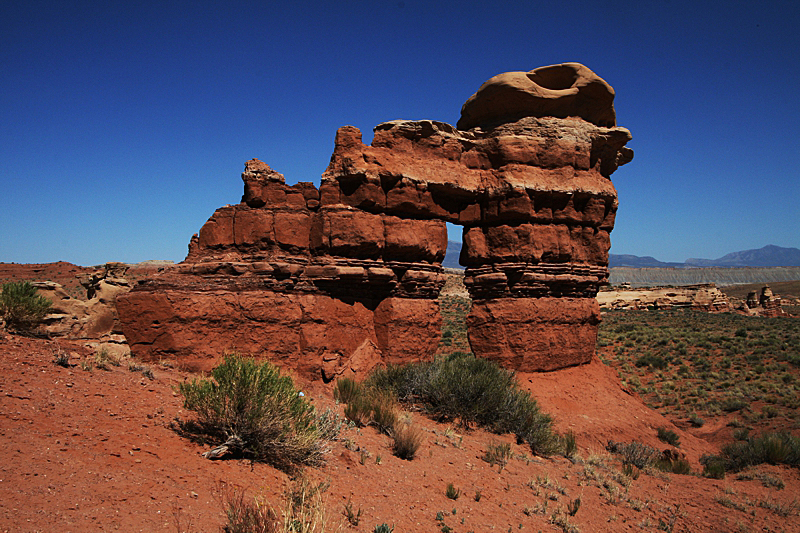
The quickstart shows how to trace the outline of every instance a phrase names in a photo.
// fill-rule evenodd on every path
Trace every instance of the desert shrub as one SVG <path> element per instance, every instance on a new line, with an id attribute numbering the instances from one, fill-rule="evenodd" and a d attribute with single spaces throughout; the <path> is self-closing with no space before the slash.
<path id="1" fill-rule="evenodd" d="M 577 513 L 581 505 L 581 498 L 580 496 L 575 499 L 570 501 L 567 506 L 567 511 L 570 516 L 575 516 Z"/>
<path id="2" fill-rule="evenodd" d="M 744 441 L 748 439 L 749 435 L 749 428 L 745 427 L 741 427 L 734 430 L 733 435 L 734 440 L 740 441 Z"/>
<path id="3" fill-rule="evenodd" d="M 361 393 L 361 387 L 356 381 L 350 378 L 342 378 L 337 381 L 334 390 L 334 398 L 338 401 L 347 404 L 354 398 Z"/>
<path id="4" fill-rule="evenodd" d="M 344 410 L 345 417 L 359 427 L 363 427 L 369 423 L 371 419 L 372 409 L 372 404 L 371 399 L 366 395 L 361 394 L 351 397 Z"/>
<path id="5" fill-rule="evenodd" d="M 507 443 L 495 443 L 493 442 L 488 444 L 487 450 L 481 458 L 492 466 L 499 463 L 501 471 L 506 465 L 512 456 L 511 445 Z"/>
<path id="6" fill-rule="evenodd" d="M 738 398 L 727 398 L 722 402 L 720 406 L 722 410 L 728 412 L 732 412 L 740 410 L 745 408 L 749 404 L 744 399 Z"/>
<path id="7" fill-rule="evenodd" d="M 209 441 L 226 447 L 231 454 L 269 463 L 280 468 L 291 469 L 295 466 L 319 464 L 327 450 L 327 443 L 336 437 L 341 426 L 337 417 L 328 411 L 318 415 L 310 404 L 299 394 L 290 377 L 281 375 L 280 370 L 269 362 L 258 363 L 254 359 L 232 354 L 225 357 L 223 362 L 212 371 L 210 379 L 193 380 L 179 385 L 179 390 L 184 397 L 184 407 L 196 413 L 196 420 L 178 422 L 177 429 L 182 433 L 201 442 Z"/>
<path id="8" fill-rule="evenodd" d="M 655 369 L 662 370 L 666 368 L 668 364 L 666 360 L 662 356 L 650 354 L 646 354 L 639 357 L 635 362 L 635 366 L 640 367 L 647 366 Z"/>
<path id="9" fill-rule="evenodd" d="M 361 518 L 362 513 L 362 509 L 359 507 L 357 511 L 353 508 L 352 501 L 348 498 L 347 502 L 344 506 L 344 514 L 348 521 L 351 526 L 358 526 Z"/>
<path id="10" fill-rule="evenodd" d="M 773 418 L 779 415 L 781 413 L 777 407 L 769 405 L 762 407 L 762 416 L 765 418 Z"/>
<path id="11" fill-rule="evenodd" d="M 460 496 L 461 493 L 459 489 L 458 489 L 451 483 L 449 483 L 446 489 L 446 494 L 445 492 L 446 497 L 453 500 L 457 500 Z"/>
<path id="12" fill-rule="evenodd" d="M 347 379 L 338 381 L 334 393 L 339 390 L 340 384 L 344 383 L 343 392 L 338 393 L 339 398 L 347 398 L 347 404 L 344 410 L 345 417 L 360 427 L 373 423 L 377 426 L 380 431 L 389 435 L 397 420 L 397 410 L 395 397 L 391 391 L 378 389 L 374 387 L 365 387 L 351 380 Z"/>
<path id="13" fill-rule="evenodd" d="M 661 441 L 677 447 L 680 446 L 680 440 L 678 435 L 673 430 L 669 430 L 663 427 L 659 427 L 657 430 L 657 436 Z"/>
<path id="14" fill-rule="evenodd" d="M 700 458 L 700 462 L 703 466 L 703 470 L 702 475 L 705 477 L 715 479 L 724 479 L 726 471 L 724 459 L 718 456 L 712 455 L 704 455 Z"/>
<path id="15" fill-rule="evenodd" d="M 722 448 L 721 455 L 727 469 L 733 471 L 739 471 L 747 467 L 765 463 L 774 465 L 779 464 L 785 464 L 796 467 L 800 466 L 800 439 L 787 433 L 767 433 L 756 437 L 751 437 L 730 443 Z"/>
<path id="16" fill-rule="evenodd" d="M 704 419 L 695 414 L 693 414 L 689 419 L 690 424 L 694 427 L 698 428 L 703 426 L 705 422 Z"/>
<path id="17" fill-rule="evenodd" d="M 528 392 L 520 390 L 513 372 L 500 367 L 494 362 L 467 354 L 456 352 L 445 358 L 438 358 L 431 362 L 413 363 L 400 366 L 391 365 L 375 370 L 364 383 L 369 387 L 393 391 L 402 402 L 419 404 L 432 416 L 440 420 L 457 420 L 466 427 L 477 425 L 498 433 L 512 433 L 529 445 L 535 454 L 550 454 L 558 450 L 558 440 L 552 430 L 552 418 L 540 411 L 538 405 Z"/>
<path id="18" fill-rule="evenodd" d="M 371 400 L 372 412 L 371 417 L 372 421 L 378 428 L 378 430 L 389 435 L 398 421 L 398 414 L 394 397 L 388 391 L 375 391 L 372 395 Z"/>
<path id="19" fill-rule="evenodd" d="M 331 529 L 322 496 L 327 487 L 325 483 L 315 484 L 300 476 L 283 495 L 281 516 L 265 501 L 259 497 L 247 498 L 244 491 L 238 488 L 228 489 L 223 487 L 223 505 L 226 518 L 226 523 L 222 530 L 226 533 L 322 533 Z"/>
<path id="20" fill-rule="evenodd" d="M 610 440 L 606 447 L 608 451 L 620 456 L 624 465 L 631 465 L 641 469 L 654 464 L 661 456 L 660 452 L 652 447 L 636 441 L 629 443 L 616 443 Z"/>
<path id="21" fill-rule="evenodd" d="M 563 448 L 562 452 L 565 457 L 570 458 L 574 456 L 577 451 L 577 443 L 576 438 L 574 433 L 570 430 L 563 435 L 561 439 L 562 448 Z"/>
<path id="22" fill-rule="evenodd" d="M 283 521 L 278 531 L 282 533 L 322 533 L 335 529 L 329 525 L 329 518 L 324 503 L 322 495 L 329 487 L 329 483 L 323 482 L 316 484 L 301 476 L 294 483 L 284 495 Z"/>
<path id="23" fill-rule="evenodd" d="M 391 435 L 393 440 L 392 447 L 393 454 L 402 459 L 411 460 L 415 457 L 417 451 L 422 443 L 423 437 L 422 431 L 412 424 L 408 424 L 398 421 L 392 431 Z"/>
<path id="24" fill-rule="evenodd" d="M 373 533 L 393 533 L 394 529 L 394 527 L 387 526 L 389 525 L 385 523 L 378 525 L 376 525 L 373 531 Z"/>
<path id="25" fill-rule="evenodd" d="M 691 465 L 687 459 L 679 458 L 668 462 L 670 466 L 664 470 L 671 472 L 675 474 L 686 475 L 691 474 Z"/>
<path id="26" fill-rule="evenodd" d="M 4 284 L 0 293 L 0 315 L 8 327 L 19 332 L 27 332 L 36 328 L 50 311 L 52 304 L 48 299 L 38 294 L 37 289 L 28 281 L 12 282 Z"/>
<path id="27" fill-rule="evenodd" d="M 222 530 L 226 533 L 276 533 L 280 531 L 280 521 L 274 511 L 260 499 L 256 497 L 252 500 L 248 499 L 243 491 L 238 490 L 224 495 L 224 509 L 226 517 L 226 524 Z"/>

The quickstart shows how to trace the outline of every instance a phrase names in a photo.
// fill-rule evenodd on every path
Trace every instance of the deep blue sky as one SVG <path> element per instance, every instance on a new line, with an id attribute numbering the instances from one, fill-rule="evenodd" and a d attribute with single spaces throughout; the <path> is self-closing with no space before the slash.
<path id="1" fill-rule="evenodd" d="M 621 200 L 611 252 L 654 256 L 665 261 L 719 257 L 729 252 L 772 244 L 800 248 L 800 6 L 797 2 L 504 2 L 500 1 L 290 2 L 36 2 L 0 3 L 0 262 L 46 262 L 64 260 L 87 266 L 113 260 L 184 259 L 189 240 L 218 206 L 239 203 L 242 191 L 240 176 L 245 161 L 256 156 L 286 176 L 287 182 L 318 181 L 330 158 L 336 128 L 349 123 L 361 128 L 367 141 L 377 123 L 394 119 L 435 119 L 456 124 L 463 103 L 489 76 L 572 60 L 586 64 L 615 88 L 618 124 L 632 130 L 635 159 L 612 176 Z"/>

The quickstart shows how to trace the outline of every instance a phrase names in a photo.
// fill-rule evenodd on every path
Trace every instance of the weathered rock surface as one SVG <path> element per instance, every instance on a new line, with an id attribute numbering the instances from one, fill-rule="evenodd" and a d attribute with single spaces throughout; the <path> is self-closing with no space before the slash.
<path id="1" fill-rule="evenodd" d="M 439 337 L 441 319 L 436 298 L 444 279 L 440 264 L 445 252 L 447 236 L 444 222 L 436 220 L 408 220 L 384 214 L 370 213 L 341 203 L 320 202 L 320 191 L 310 183 L 287 186 L 283 177 L 259 160 L 247 161 L 242 178 L 246 189 L 241 204 L 219 208 L 191 240 L 187 260 L 138 285 L 135 291 L 118 301 L 118 309 L 126 324 L 125 333 L 135 354 L 152 359 L 169 356 L 200 369 L 211 369 L 223 353 L 233 350 L 266 357 L 305 376 L 329 380 L 344 373 L 363 375 L 379 362 L 416 360 L 435 350 Z"/>
<path id="2" fill-rule="evenodd" d="M 597 326 L 596 287 L 608 278 L 609 233 L 613 228 L 618 196 L 608 176 L 633 156 L 624 145 L 632 138 L 626 129 L 614 127 L 613 90 L 582 65 L 568 64 L 535 70 L 525 76 L 540 86 L 537 108 L 497 108 L 492 79 L 466 104 L 462 130 L 437 121 L 392 121 L 377 125 L 371 146 L 363 145 L 360 130 L 348 125 L 337 131 L 333 156 L 318 189 L 308 182 L 287 186 L 284 177 L 259 160 L 248 161 L 243 174 L 244 194 L 240 204 L 219 208 L 191 241 L 186 261 L 139 285 L 118 303 L 128 340 L 137 355 L 153 357 L 176 356 L 209 368 L 226 348 L 266 355 L 310 376 L 329 379 L 346 372 L 358 373 L 377 363 L 430 357 L 439 338 L 440 321 L 436 298 L 445 280 L 441 265 L 447 245 L 446 221 L 465 226 L 461 262 L 466 266 L 465 283 L 476 303 L 469 321 L 474 352 L 524 371 L 546 370 L 591 361 Z M 503 341 L 494 341 L 493 330 L 502 331 Z"/>
<path id="3" fill-rule="evenodd" d="M 121 263 L 108 263 L 101 269 L 80 278 L 80 282 L 88 292 L 86 300 L 71 297 L 61 284 L 49 281 L 33 282 L 39 293 L 52 302 L 51 313 L 45 317 L 43 329 L 49 336 L 73 339 L 111 340 L 123 342 L 115 304 L 117 296 L 127 292 L 132 288 L 124 276 L 128 266 Z"/>
<path id="4" fill-rule="evenodd" d="M 564 63 L 537 68 L 528 72 L 507 72 L 495 76 L 483 84 L 475 94 L 464 104 L 457 127 L 463 131 L 478 126 L 492 125 L 500 122 L 511 122 L 523 117 L 579 117 L 598 126 L 616 127 L 616 117 L 613 105 L 614 89 L 588 68 L 578 63 Z"/>
<path id="5" fill-rule="evenodd" d="M 614 287 L 599 291 L 597 297 L 600 308 L 610 310 L 637 310 L 682 308 L 706 311 L 717 311 L 722 312 L 731 311 L 732 307 L 726 295 L 713 284 L 699 284 L 693 286 L 638 288 L 622 288 Z"/>

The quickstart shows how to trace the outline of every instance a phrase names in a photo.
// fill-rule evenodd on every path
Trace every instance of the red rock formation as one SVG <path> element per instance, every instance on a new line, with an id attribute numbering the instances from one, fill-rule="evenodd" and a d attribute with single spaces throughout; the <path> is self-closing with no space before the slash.
<path id="1" fill-rule="evenodd" d="M 769 317 L 788 316 L 790 315 L 782 309 L 782 300 L 779 295 L 775 295 L 769 286 L 765 285 L 758 296 L 757 291 L 751 291 L 747 298 L 745 304 L 740 307 L 740 310 L 749 315 Z"/>
<path id="2" fill-rule="evenodd" d="M 441 322 L 436 297 L 444 279 L 440 264 L 446 248 L 447 235 L 444 222 L 433 220 L 406 220 L 388 215 L 371 213 L 342 204 L 321 204 L 319 191 L 310 183 L 286 186 L 283 177 L 259 160 L 250 160 L 242 176 L 246 188 L 241 204 L 219 208 L 191 241 L 186 261 L 137 286 L 131 294 L 118 298 L 117 304 L 131 349 L 144 358 L 173 357 L 199 368 L 210 369 L 223 352 L 233 350 L 265 356 L 306 376 L 330 379 L 345 372 L 364 373 L 380 361 L 415 360 L 434 351 L 438 342 Z"/>
<path id="3" fill-rule="evenodd" d="M 436 298 L 444 280 L 441 265 L 447 244 L 446 221 L 465 226 L 461 263 L 467 266 L 465 282 L 475 302 L 468 323 L 473 351 L 523 371 L 549 370 L 590 361 L 594 348 L 599 313 L 595 295 L 599 284 L 608 278 L 608 252 L 618 199 L 608 176 L 632 157 L 629 131 L 614 127 L 613 90 L 582 65 L 567 64 L 535 70 L 524 76 L 544 88 L 533 97 L 518 98 L 511 110 L 491 79 L 465 104 L 460 123 L 468 132 L 437 121 L 393 121 L 377 125 L 371 146 L 363 145 L 359 129 L 347 125 L 337 132 L 334 152 L 319 189 L 308 183 L 286 186 L 283 176 L 256 159 L 248 162 L 242 176 L 245 186 L 241 204 L 219 208 L 191 241 L 187 260 L 117 300 L 127 337 L 137 355 L 154 357 L 168 355 L 199 361 L 207 369 L 224 350 L 232 348 L 265 355 L 310 376 L 330 378 L 349 371 L 360 372 L 381 361 L 401 361 L 429 357 L 437 345 L 440 323 Z"/>

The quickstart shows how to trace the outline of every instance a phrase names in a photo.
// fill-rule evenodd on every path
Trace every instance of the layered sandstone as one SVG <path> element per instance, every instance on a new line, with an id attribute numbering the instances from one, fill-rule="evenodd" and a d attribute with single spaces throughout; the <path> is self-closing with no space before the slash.
<path id="1" fill-rule="evenodd" d="M 329 379 L 347 372 L 362 374 L 379 362 L 413 361 L 433 351 L 438 343 L 441 320 L 436 297 L 444 280 L 440 263 L 444 256 L 447 237 L 444 222 L 433 220 L 409 220 L 383 214 L 375 214 L 321 198 L 320 191 L 310 183 L 287 186 L 283 177 L 261 161 L 251 160 L 245 165 L 243 202 L 219 208 L 191 240 L 186 261 L 138 285 L 132 293 L 118 300 L 118 308 L 126 323 L 125 333 L 134 352 L 144 358 L 171 357 L 201 369 L 211 368 L 222 353 L 233 350 L 265 356 L 308 377 Z"/>
<path id="2" fill-rule="evenodd" d="M 713 284 L 699 284 L 694 285 L 675 287 L 651 287 L 645 288 L 613 287 L 600 291 L 597 296 L 600 307 L 605 310 L 690 309 L 713 312 L 727 312 L 732 310 L 732 306 L 726 295 Z"/>
<path id="3" fill-rule="evenodd" d="M 517 99 L 511 109 L 491 79 L 465 105 L 459 129 L 441 122 L 396 120 L 377 125 L 371 145 L 363 144 L 360 130 L 347 125 L 337 131 L 333 156 L 318 189 L 308 182 L 287 186 L 282 175 L 257 160 L 248 161 L 243 175 L 244 195 L 240 204 L 219 208 L 191 242 L 186 262 L 141 285 L 118 303 L 131 346 L 138 355 L 194 358 L 207 368 L 226 347 L 262 354 L 307 374 L 328 379 L 349 371 L 358 373 L 379 362 L 397 362 L 430 357 L 438 343 L 440 322 L 436 297 L 444 281 L 441 265 L 447 242 L 445 221 L 465 226 L 461 262 L 466 268 L 465 283 L 474 301 L 468 324 L 473 352 L 522 371 L 550 370 L 590 361 L 600 315 L 595 296 L 599 285 L 607 279 L 609 239 L 617 207 L 617 195 L 609 176 L 632 157 L 627 129 L 614 127 L 613 90 L 582 65 L 566 64 L 537 70 L 525 78 L 552 87 Z M 560 87 L 574 77 L 569 88 Z"/>
<path id="4" fill-rule="evenodd" d="M 788 316 L 787 312 L 783 310 L 781 296 L 775 295 L 770 287 L 767 285 L 761 288 L 760 294 L 756 291 L 751 291 L 748 295 L 746 302 L 739 308 L 746 314 L 753 316 L 762 316 L 769 317 Z"/>

